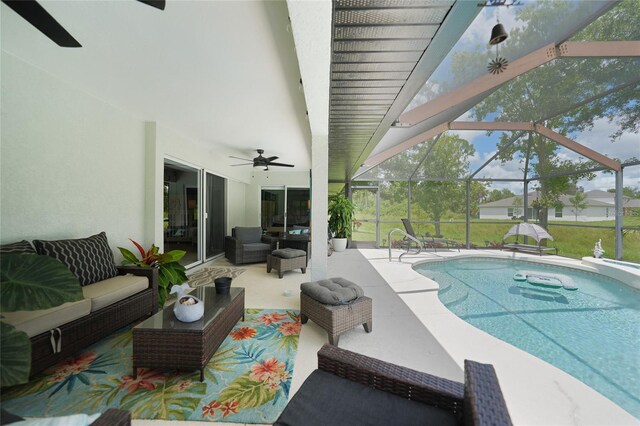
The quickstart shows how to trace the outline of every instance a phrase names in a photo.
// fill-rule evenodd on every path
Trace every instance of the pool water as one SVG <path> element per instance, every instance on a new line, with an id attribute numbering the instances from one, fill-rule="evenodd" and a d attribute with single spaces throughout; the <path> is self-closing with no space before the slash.
<path id="1" fill-rule="evenodd" d="M 515 260 L 474 258 L 452 260 L 418 265 L 415 270 L 440 283 L 439 298 L 446 307 L 463 320 L 488 333 L 552 364 L 585 383 L 640 419 L 640 293 L 618 281 L 601 275 L 573 269 Z M 579 290 L 571 291 L 560 288 L 547 288 L 513 280 L 514 273 L 524 270 L 569 275 Z"/>

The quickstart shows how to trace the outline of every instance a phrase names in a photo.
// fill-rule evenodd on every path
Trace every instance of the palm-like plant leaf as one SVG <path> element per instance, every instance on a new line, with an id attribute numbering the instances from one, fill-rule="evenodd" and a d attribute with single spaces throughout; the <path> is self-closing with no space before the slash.
<path id="1" fill-rule="evenodd" d="M 0 384 L 2 388 L 27 382 L 30 371 L 31 347 L 30 340 L 26 333 L 17 330 L 11 325 L 0 321 L 0 346 L 2 349 L 0 353 L 0 375 L 1 379 Z"/>
<path id="2" fill-rule="evenodd" d="M 48 309 L 69 302 L 77 301 L 83 299 L 80 283 L 76 277 L 60 261 L 48 256 L 17 254 L 3 254 L 0 259 L 0 311 L 9 312 L 24 310 Z"/>
<path id="3" fill-rule="evenodd" d="M 275 395 L 275 390 L 271 390 L 266 387 L 264 383 L 254 381 L 249 377 L 251 373 L 245 373 L 231 382 L 228 387 L 223 390 L 218 397 L 218 401 L 222 404 L 228 401 L 237 401 L 240 409 L 257 407 L 266 403 L 274 399 Z"/>

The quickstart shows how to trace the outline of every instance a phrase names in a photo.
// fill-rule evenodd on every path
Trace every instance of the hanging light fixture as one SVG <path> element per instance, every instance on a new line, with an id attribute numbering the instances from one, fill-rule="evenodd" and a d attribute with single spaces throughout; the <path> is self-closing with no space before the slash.
<path id="1" fill-rule="evenodd" d="M 502 24 L 498 22 L 492 29 L 491 33 L 491 37 L 489 43 L 491 45 L 496 45 L 504 41 L 508 38 L 508 35 L 505 30 L 503 25 Z"/>
<path id="2" fill-rule="evenodd" d="M 488 71 L 492 74 L 499 74 L 503 72 L 507 68 L 508 64 L 508 60 L 505 58 L 499 56 L 499 49 L 498 45 L 503 42 L 509 37 L 503 26 L 499 21 L 498 15 L 496 12 L 496 17 L 497 21 L 496 25 L 492 28 L 489 45 L 496 45 L 496 58 L 490 61 L 487 67 Z"/>

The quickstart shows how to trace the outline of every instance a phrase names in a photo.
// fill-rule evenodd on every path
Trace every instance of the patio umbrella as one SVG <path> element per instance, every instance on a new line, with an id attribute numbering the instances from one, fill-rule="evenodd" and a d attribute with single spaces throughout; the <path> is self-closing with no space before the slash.
<path id="1" fill-rule="evenodd" d="M 535 239 L 538 243 L 541 239 L 545 239 L 553 240 L 553 238 L 545 229 L 538 225 L 526 222 L 524 222 L 513 226 L 508 232 L 504 235 L 503 240 L 510 236 L 515 236 L 517 237 L 521 235 L 531 237 Z"/>

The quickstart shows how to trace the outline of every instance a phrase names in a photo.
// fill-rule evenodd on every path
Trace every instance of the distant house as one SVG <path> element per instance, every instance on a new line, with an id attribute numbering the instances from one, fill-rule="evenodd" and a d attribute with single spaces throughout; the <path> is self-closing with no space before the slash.
<path id="1" fill-rule="evenodd" d="M 584 191 L 586 207 L 578 212 L 577 221 L 607 221 L 615 219 L 615 194 L 600 190 Z M 502 219 L 524 216 L 523 196 L 521 195 L 479 205 L 479 219 Z M 563 221 L 576 221 L 576 214 L 570 200 L 574 195 L 563 195 L 559 198 L 564 207 L 552 208 L 548 210 L 548 220 Z M 623 204 L 624 214 L 630 214 L 631 210 L 640 208 L 640 199 L 634 199 L 627 197 L 623 197 Z M 537 211 L 530 206 L 528 212 L 528 219 L 538 220 Z M 538 197 L 538 192 L 530 192 L 528 196 L 529 207 Z M 520 202 L 515 204 L 516 199 Z"/>

